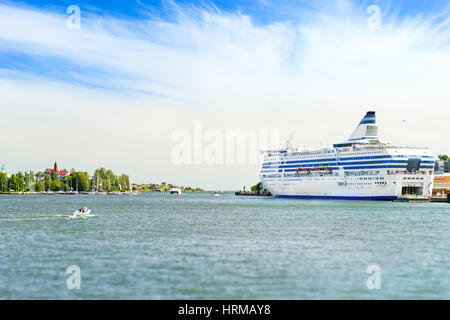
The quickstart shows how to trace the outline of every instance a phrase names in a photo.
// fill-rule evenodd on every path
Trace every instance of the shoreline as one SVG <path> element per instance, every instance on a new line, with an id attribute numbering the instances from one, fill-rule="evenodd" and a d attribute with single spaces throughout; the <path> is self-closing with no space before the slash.
<path id="1" fill-rule="evenodd" d="M 51 192 L 38 192 L 28 191 L 24 192 L 20 191 L 21 192 L 15 191 L 7 191 L 5 192 L 0 192 L 0 195 L 56 195 L 79 195 L 77 194 L 86 195 L 130 195 L 130 192 L 118 192 L 114 191 L 110 192 L 104 191 L 106 192 L 57 192 L 59 191 Z M 133 191 L 132 195 L 135 195 L 143 193 L 171 193 L 168 191 Z M 183 193 L 209 193 L 213 191 L 183 191 Z"/>
<path id="2" fill-rule="evenodd" d="M 121 193 L 117 192 L 92 192 L 94 193 L 86 192 L 80 192 L 76 193 L 72 192 L 0 192 L 0 195 L 69 195 L 73 196 L 80 195 L 125 195 L 123 196 L 132 195 L 139 195 L 145 193 L 151 193 L 160 194 L 158 193 L 170 194 L 170 191 L 140 191 L 138 192 L 132 192 L 134 193 L 126 192 Z M 396 200 L 392 200 L 392 202 L 415 203 L 450 203 L 450 199 L 446 197 L 430 197 L 428 198 L 400 198 Z M 245 192 L 239 191 L 234 193 L 235 196 L 253 197 L 274 198 L 274 197 L 270 195 L 264 194 L 259 195 L 253 192 Z M 214 191 L 186 191 L 182 193 L 211 193 Z"/>

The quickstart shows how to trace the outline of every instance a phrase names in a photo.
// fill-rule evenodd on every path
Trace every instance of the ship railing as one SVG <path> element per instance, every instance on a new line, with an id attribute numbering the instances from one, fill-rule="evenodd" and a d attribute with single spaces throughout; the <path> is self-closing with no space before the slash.
<path id="1" fill-rule="evenodd" d="M 415 146 L 392 146 L 390 145 L 386 147 L 389 149 L 423 149 L 428 150 L 428 148 L 427 147 Z"/>
<path id="2" fill-rule="evenodd" d="M 386 144 L 388 145 L 379 145 L 375 146 L 371 145 L 363 146 L 355 146 L 354 149 L 360 150 L 364 150 L 383 149 L 427 149 L 425 150 L 429 149 L 427 147 L 415 146 L 398 146 L 392 145 Z"/>
<path id="3" fill-rule="evenodd" d="M 284 152 L 280 152 L 276 150 L 262 150 L 261 153 L 265 153 L 269 155 L 277 155 L 283 153 L 283 154 L 287 154 L 290 156 L 309 155 L 329 154 L 333 154 L 335 152 L 331 150 L 333 149 L 329 149 L 326 151 L 303 151 L 287 152 L 289 153 Z"/>

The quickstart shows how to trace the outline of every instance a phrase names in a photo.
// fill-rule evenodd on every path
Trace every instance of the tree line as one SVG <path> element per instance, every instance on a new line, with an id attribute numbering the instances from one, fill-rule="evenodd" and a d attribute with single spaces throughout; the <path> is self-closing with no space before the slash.
<path id="1" fill-rule="evenodd" d="M 159 184 L 150 183 L 148 184 L 142 184 L 138 186 L 139 190 L 144 192 L 165 191 L 169 191 L 172 187 L 176 186 L 170 183 L 162 182 Z M 200 188 L 199 188 L 179 186 L 180 189 L 184 192 L 203 192 L 206 191 Z"/>
<path id="2" fill-rule="evenodd" d="M 20 171 L 9 176 L 3 172 L 0 173 L 0 192 L 28 192 L 32 191 L 36 192 L 49 191 L 63 191 L 67 192 L 72 191 L 131 191 L 131 186 L 129 176 L 124 174 L 116 175 L 110 170 L 103 168 L 96 169 L 92 177 L 86 172 L 78 172 L 74 169 L 71 170 L 69 175 L 60 178 L 54 170 L 51 175 L 40 171 L 35 174 L 32 170 L 23 172 Z"/>

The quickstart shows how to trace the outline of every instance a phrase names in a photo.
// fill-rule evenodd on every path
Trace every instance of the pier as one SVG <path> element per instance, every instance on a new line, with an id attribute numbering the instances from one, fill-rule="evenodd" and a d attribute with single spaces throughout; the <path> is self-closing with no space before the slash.
<path id="1" fill-rule="evenodd" d="M 445 197 L 430 197 L 410 196 L 404 196 L 400 197 L 396 200 L 394 200 L 394 202 L 398 202 L 417 203 L 426 203 L 435 202 L 446 203 L 450 203 L 450 194 L 446 194 L 448 195 Z"/>
<path id="2" fill-rule="evenodd" d="M 395 202 L 399 202 L 416 203 L 427 203 L 431 202 L 431 198 L 427 197 L 418 197 L 406 196 L 402 196 L 404 197 L 400 197 L 396 200 L 393 201 Z"/>
<path id="3" fill-rule="evenodd" d="M 430 198 L 431 202 L 437 202 L 446 203 L 450 203 L 450 193 L 448 193 L 447 192 L 446 197 L 432 197 Z"/>
<path id="4" fill-rule="evenodd" d="M 235 195 L 238 196 L 258 196 L 257 192 L 253 191 L 247 191 L 243 190 L 245 191 L 239 191 L 235 192 Z"/>
<path id="5" fill-rule="evenodd" d="M 236 196 L 259 196 L 272 197 L 272 195 L 268 190 L 264 188 L 261 182 L 258 182 L 257 184 L 251 187 L 251 190 L 246 190 L 245 186 L 244 185 L 243 190 L 237 191 L 235 193 Z"/>

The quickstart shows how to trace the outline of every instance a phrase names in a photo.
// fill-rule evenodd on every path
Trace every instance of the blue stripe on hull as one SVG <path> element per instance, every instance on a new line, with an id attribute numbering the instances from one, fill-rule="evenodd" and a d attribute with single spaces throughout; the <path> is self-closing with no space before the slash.
<path id="1" fill-rule="evenodd" d="M 335 200 L 395 200 L 399 197 L 395 196 L 330 196 L 310 195 L 277 195 L 276 197 L 282 198 L 303 199 L 314 199 Z"/>

